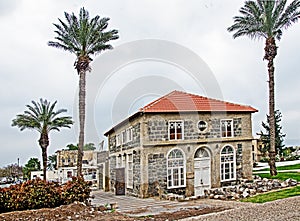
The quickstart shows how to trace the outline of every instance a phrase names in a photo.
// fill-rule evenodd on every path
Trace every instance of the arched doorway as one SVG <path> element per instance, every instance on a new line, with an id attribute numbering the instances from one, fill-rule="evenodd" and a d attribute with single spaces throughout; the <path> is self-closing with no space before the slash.
<path id="1" fill-rule="evenodd" d="M 205 189 L 209 189 L 211 186 L 211 158 L 209 153 L 207 149 L 203 148 L 199 148 L 196 152 L 194 158 L 194 195 L 196 196 L 200 196 L 204 195 L 204 191 Z"/>

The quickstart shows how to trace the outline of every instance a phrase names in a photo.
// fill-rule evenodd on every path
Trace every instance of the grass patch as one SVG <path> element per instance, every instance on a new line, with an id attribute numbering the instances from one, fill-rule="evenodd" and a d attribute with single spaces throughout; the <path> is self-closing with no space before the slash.
<path id="1" fill-rule="evenodd" d="M 278 171 L 283 170 L 291 170 L 300 169 L 300 164 L 296 164 L 294 165 L 280 166 L 277 167 L 277 169 Z M 269 168 L 265 168 L 260 170 L 256 170 L 253 172 L 258 171 L 269 171 Z"/>
<path id="2" fill-rule="evenodd" d="M 257 195 L 249 198 L 244 199 L 240 200 L 243 202 L 262 203 L 263 203 L 276 200 L 300 195 L 300 186 L 296 186 L 296 187 L 291 188 L 277 191 L 273 192 L 266 193 Z"/>
<path id="3" fill-rule="evenodd" d="M 259 176 L 263 178 L 274 179 L 276 179 L 283 180 L 283 181 L 289 178 L 296 180 L 299 182 L 300 182 L 300 173 L 294 172 L 286 172 L 280 173 L 280 172 L 275 176 L 269 176 L 271 175 L 267 173 L 261 174 L 256 174 Z"/>

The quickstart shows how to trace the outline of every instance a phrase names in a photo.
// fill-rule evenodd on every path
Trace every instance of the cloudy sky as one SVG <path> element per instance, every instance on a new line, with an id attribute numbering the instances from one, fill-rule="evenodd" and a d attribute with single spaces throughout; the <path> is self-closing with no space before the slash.
<path id="1" fill-rule="evenodd" d="M 57 23 L 59 18 L 64 19 L 64 11 L 78 15 L 80 7 L 85 7 L 93 18 L 96 15 L 110 17 L 109 28 L 119 30 L 120 39 L 111 42 L 115 49 L 100 55 L 91 63 L 93 70 L 87 78 L 88 102 L 87 133 L 86 142 L 100 143 L 104 138 L 102 134 L 119 121 L 150 101 L 175 89 L 226 100 L 231 102 L 250 105 L 260 110 L 253 115 L 253 135 L 261 130 L 261 122 L 266 120 L 268 95 L 266 63 L 263 59 L 264 40 L 251 40 L 245 37 L 234 40 L 226 28 L 232 24 L 232 17 L 238 14 L 238 10 L 244 3 L 240 0 L 186 0 L 125 0 L 113 1 L 91 0 L 0 0 L 0 40 L 1 44 L 0 63 L 1 67 L 0 104 L 0 134 L 1 144 L 0 167 L 17 162 L 18 157 L 21 164 L 25 164 L 31 156 L 40 158 L 41 152 L 37 142 L 39 135 L 33 131 L 20 131 L 16 128 L 11 127 L 11 122 L 14 117 L 25 110 L 25 105 L 40 98 L 45 98 L 51 101 L 58 101 L 57 108 L 67 108 L 67 114 L 74 117 L 75 123 L 74 128 L 51 133 L 48 153 L 51 154 L 71 143 L 77 143 L 77 92 L 78 76 L 73 67 L 75 56 L 66 52 L 47 46 L 47 42 L 55 37 L 53 23 Z M 300 145 L 300 98 L 299 93 L 300 75 L 298 70 L 300 53 L 300 22 L 284 32 L 282 40 L 278 44 L 279 48 L 276 60 L 276 106 L 283 114 L 283 130 L 287 135 L 285 141 L 287 145 Z"/>

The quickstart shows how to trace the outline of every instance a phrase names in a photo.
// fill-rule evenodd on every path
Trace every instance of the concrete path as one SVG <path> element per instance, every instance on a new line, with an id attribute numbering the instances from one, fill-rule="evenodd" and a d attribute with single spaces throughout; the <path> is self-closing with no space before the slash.
<path id="1" fill-rule="evenodd" d="M 281 173 L 292 172 L 296 172 L 300 173 L 300 169 L 295 169 L 291 170 L 277 170 L 277 172 Z M 269 173 L 269 171 L 253 171 L 253 174 L 262 174 Z"/>
<path id="2" fill-rule="evenodd" d="M 276 167 L 280 166 L 284 166 L 293 165 L 300 164 L 300 160 L 295 160 L 293 161 L 286 161 L 276 162 Z M 264 168 L 269 168 L 269 167 L 268 163 L 264 163 L 258 162 L 258 163 L 257 167 L 255 167 L 253 168 L 254 172 L 256 170 L 266 169 Z"/>

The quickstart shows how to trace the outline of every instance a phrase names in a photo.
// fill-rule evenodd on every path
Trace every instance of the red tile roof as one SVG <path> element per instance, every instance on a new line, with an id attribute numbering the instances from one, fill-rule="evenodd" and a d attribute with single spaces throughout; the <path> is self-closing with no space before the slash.
<path id="1" fill-rule="evenodd" d="M 214 99 L 192 94 L 179 91 L 174 91 L 150 103 L 139 110 L 139 112 L 149 113 L 158 112 L 190 112 L 194 111 L 201 112 L 221 111 L 232 112 L 256 112 L 258 111 L 250 106 L 236 104 Z"/>

